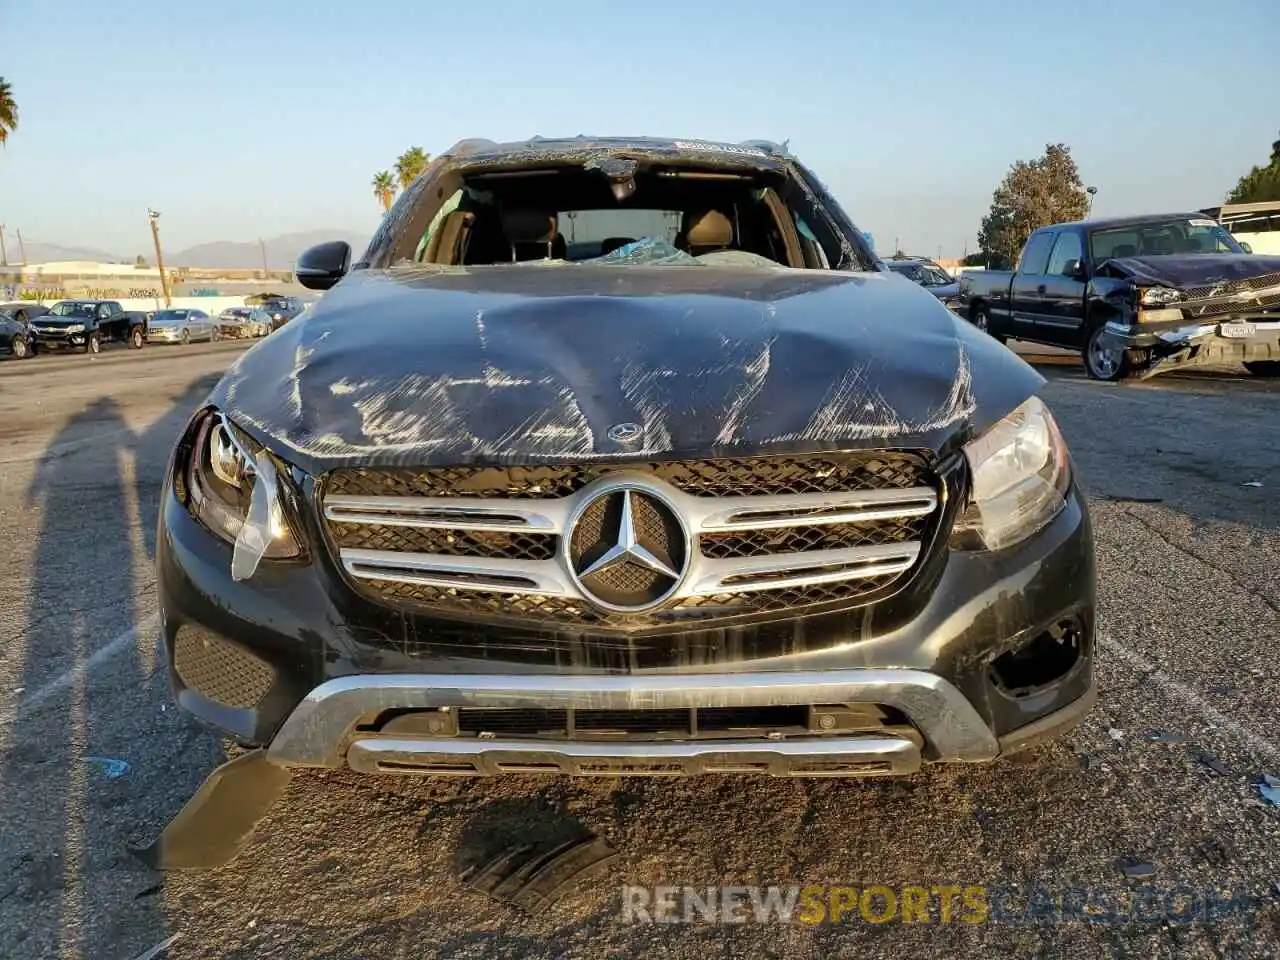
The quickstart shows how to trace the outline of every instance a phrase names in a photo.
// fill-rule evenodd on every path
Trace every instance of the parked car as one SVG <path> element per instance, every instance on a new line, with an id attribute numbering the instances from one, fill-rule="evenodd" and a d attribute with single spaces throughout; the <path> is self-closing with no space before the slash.
<path id="1" fill-rule="evenodd" d="M 265 336 L 272 332 L 272 321 L 270 316 L 262 309 L 247 307 L 231 307 L 222 311 L 217 321 L 221 336 L 234 339 L 250 339 Z"/>
<path id="2" fill-rule="evenodd" d="M 298 768 L 347 766 L 365 773 L 468 775 L 555 772 L 583 775 L 754 773 L 783 776 L 907 775 L 927 762 L 988 761 L 1073 727 L 1094 697 L 1095 565 L 1088 510 L 1036 372 L 915 285 L 880 273 L 862 234 L 814 175 L 782 146 L 586 137 L 516 143 L 463 142 L 434 160 L 427 181 L 403 195 L 355 267 L 347 242 L 322 243 L 301 255 L 294 273 L 306 287 L 330 291 L 308 312 L 241 356 L 180 433 L 160 497 L 157 578 L 165 659 L 179 706 L 255 748 L 217 770 L 145 856 L 166 866 L 226 860 Z M 611 214 L 577 225 L 577 241 L 634 238 L 602 256 L 564 259 L 559 226 L 584 209 Z M 671 219 L 679 229 L 648 236 L 641 225 Z"/>
<path id="3" fill-rule="evenodd" d="M 950 309 L 960 310 L 963 303 L 959 282 L 933 261 L 923 258 L 892 258 L 882 261 L 888 269 L 903 276 L 924 287 Z"/>
<path id="4" fill-rule="evenodd" d="M 302 312 L 302 301 L 295 297 L 276 297 L 262 304 L 262 308 L 271 318 L 271 329 L 278 330 Z"/>
<path id="5" fill-rule="evenodd" d="M 219 338 L 219 330 L 211 315 L 202 309 L 172 308 L 156 312 L 150 321 L 147 337 L 149 343 L 177 343 L 185 345 L 197 341 L 213 341 Z"/>
<path id="6" fill-rule="evenodd" d="M 48 310 L 41 305 L 21 302 L 0 305 L 0 353 L 9 355 L 20 360 L 35 354 L 35 336 L 29 327 L 29 319 L 43 315 Z"/>
<path id="7" fill-rule="evenodd" d="M 1115 381 L 1130 376 L 1148 376 L 1177 367 L 1239 361 L 1254 375 L 1280 374 L 1280 257 L 1247 254 L 1223 226 L 1199 213 L 1105 219 L 1052 225 L 1031 234 L 1013 271 L 989 270 L 964 274 L 960 284 L 969 319 L 1000 341 L 1008 337 L 1079 349 L 1090 378 Z"/>
<path id="8" fill-rule="evenodd" d="M 72 349 L 91 354 L 99 354 L 102 344 L 114 342 L 126 343 L 139 350 L 145 342 L 147 330 L 147 320 L 141 313 L 125 311 L 117 301 L 105 300 L 61 300 L 54 304 L 47 313 L 35 319 L 30 325 L 36 336 L 36 350 Z"/>
<path id="9" fill-rule="evenodd" d="M 302 301 L 296 297 L 271 295 L 259 298 L 259 307 L 270 316 L 273 331 L 296 317 L 304 308 Z M 246 298 L 247 303 L 254 298 Z"/>

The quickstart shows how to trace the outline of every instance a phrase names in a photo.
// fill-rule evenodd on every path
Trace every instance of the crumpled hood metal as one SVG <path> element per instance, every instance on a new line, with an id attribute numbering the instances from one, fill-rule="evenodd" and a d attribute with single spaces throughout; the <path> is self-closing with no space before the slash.
<path id="1" fill-rule="evenodd" d="M 209 398 L 259 440 L 312 474 L 340 465 L 510 463 L 576 460 L 735 456 L 876 446 L 946 450 L 1002 417 L 1039 388 L 1044 378 L 996 341 L 956 318 L 925 289 L 874 274 L 775 269 L 526 265 L 467 268 L 430 267 L 354 272 L 312 309 L 242 355 Z M 610 425 L 638 423 L 641 435 L 629 444 L 608 439 Z"/>
<path id="2" fill-rule="evenodd" d="M 1185 288 L 1247 280 L 1273 273 L 1280 273 L 1280 257 L 1244 254 L 1189 254 L 1115 258 L 1106 262 L 1120 273 L 1140 283 L 1165 285 Z"/>

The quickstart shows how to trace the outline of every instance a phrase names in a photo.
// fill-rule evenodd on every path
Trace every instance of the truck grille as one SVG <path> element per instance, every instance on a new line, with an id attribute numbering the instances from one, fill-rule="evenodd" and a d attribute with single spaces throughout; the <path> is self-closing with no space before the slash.
<path id="1" fill-rule="evenodd" d="M 939 499 L 937 481 L 924 454 L 881 452 L 626 464 L 587 464 L 567 466 L 340 469 L 325 477 L 322 496 L 323 522 L 349 580 L 367 597 L 398 608 L 438 614 L 636 629 L 685 620 L 703 624 L 740 616 L 865 601 L 900 582 L 916 564 L 937 518 Z M 639 547 L 611 560 L 621 550 L 628 530 Z"/>

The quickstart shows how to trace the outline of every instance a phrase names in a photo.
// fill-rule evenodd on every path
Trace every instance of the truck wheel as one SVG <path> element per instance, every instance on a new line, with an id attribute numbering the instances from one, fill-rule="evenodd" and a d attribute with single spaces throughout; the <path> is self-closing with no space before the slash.
<path id="1" fill-rule="evenodd" d="M 26 339 L 22 334 L 17 334 L 13 339 L 11 345 L 11 353 L 14 359 L 25 359 L 28 355 L 28 347 Z"/>
<path id="2" fill-rule="evenodd" d="M 989 310 L 985 305 L 977 304 L 970 309 L 970 320 L 978 329 L 991 336 L 1000 343 L 1004 344 L 1007 338 L 1001 334 L 993 333 L 991 329 L 991 323 Z"/>
<path id="3" fill-rule="evenodd" d="M 1280 361 L 1251 361 L 1243 364 L 1247 371 L 1254 376 L 1267 377 L 1273 377 L 1280 376 Z"/>
<path id="4" fill-rule="evenodd" d="M 93 333 L 89 335 L 85 348 L 87 353 L 96 355 L 100 353 L 101 346 L 99 334 Z"/>
<path id="5" fill-rule="evenodd" d="M 131 331 L 130 341 L 133 349 L 141 349 L 144 344 L 144 335 L 141 327 L 134 327 Z"/>
<path id="6" fill-rule="evenodd" d="M 1104 337 L 1105 324 L 1097 324 L 1090 330 L 1082 354 L 1083 363 L 1087 374 L 1092 379 L 1109 382 L 1116 382 L 1125 378 L 1131 371 L 1131 365 L 1126 352 L 1123 348 L 1108 342 Z"/>

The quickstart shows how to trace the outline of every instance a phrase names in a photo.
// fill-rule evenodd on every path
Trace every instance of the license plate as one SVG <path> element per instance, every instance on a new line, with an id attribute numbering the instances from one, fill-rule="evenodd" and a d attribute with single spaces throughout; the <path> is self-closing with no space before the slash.
<path id="1" fill-rule="evenodd" d="M 1256 335 L 1256 326 L 1251 323 L 1224 323 L 1219 325 L 1219 332 L 1222 337 L 1229 338 L 1247 338 Z"/>

